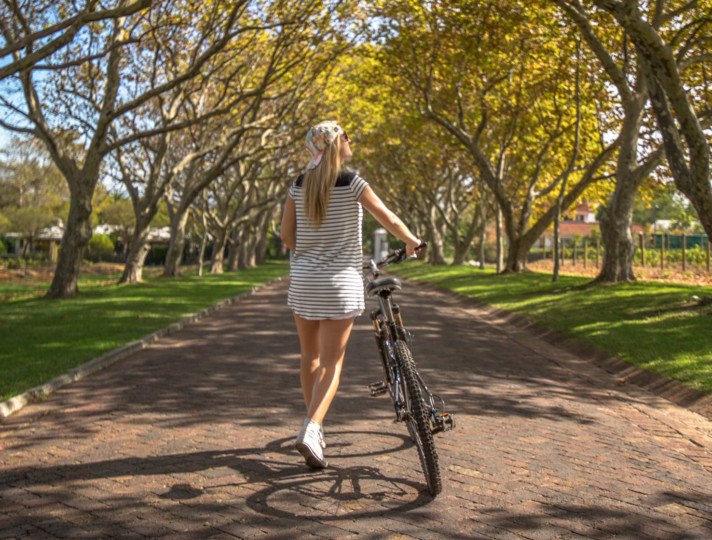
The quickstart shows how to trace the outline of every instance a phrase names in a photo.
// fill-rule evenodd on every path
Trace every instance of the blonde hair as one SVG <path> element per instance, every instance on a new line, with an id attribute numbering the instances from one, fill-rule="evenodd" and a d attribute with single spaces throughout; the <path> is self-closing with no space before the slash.
<path id="1" fill-rule="evenodd" d="M 326 217 L 328 204 L 332 191 L 342 167 L 341 152 L 341 134 L 339 134 L 332 143 L 327 146 L 320 162 L 316 168 L 306 171 L 303 182 L 304 189 L 303 210 L 309 221 L 318 228 L 322 224 Z"/>

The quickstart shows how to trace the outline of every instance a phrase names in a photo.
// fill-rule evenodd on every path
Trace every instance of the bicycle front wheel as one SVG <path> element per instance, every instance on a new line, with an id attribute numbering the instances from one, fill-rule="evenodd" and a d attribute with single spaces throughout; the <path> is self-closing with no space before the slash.
<path id="1" fill-rule="evenodd" d="M 396 354 L 400 363 L 402 376 L 405 384 L 406 400 L 409 414 L 406 420 L 408 430 L 417 448 L 422 468 L 430 494 L 434 497 L 442 491 L 442 486 L 437 453 L 435 448 L 433 435 L 428 418 L 429 409 L 423 400 L 419 383 L 416 376 L 415 365 L 410 350 L 405 342 L 398 340 L 395 344 Z"/>

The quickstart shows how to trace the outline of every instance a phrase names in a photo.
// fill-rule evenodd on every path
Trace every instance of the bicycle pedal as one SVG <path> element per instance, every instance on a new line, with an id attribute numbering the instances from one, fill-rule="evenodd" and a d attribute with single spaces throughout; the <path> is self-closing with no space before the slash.
<path id="1" fill-rule="evenodd" d="M 448 431 L 453 429 L 455 425 L 454 419 L 449 413 L 445 412 L 441 413 L 441 414 L 443 426 L 443 431 Z"/>
<path id="2" fill-rule="evenodd" d="M 454 419 L 449 413 L 445 412 L 439 412 L 439 411 L 434 414 L 434 422 L 435 426 L 433 429 L 433 433 L 448 431 L 452 430 L 455 426 Z"/>
<path id="3" fill-rule="evenodd" d="M 385 382 L 381 381 L 376 382 L 368 385 L 371 397 L 377 397 L 386 393 L 388 388 Z"/>

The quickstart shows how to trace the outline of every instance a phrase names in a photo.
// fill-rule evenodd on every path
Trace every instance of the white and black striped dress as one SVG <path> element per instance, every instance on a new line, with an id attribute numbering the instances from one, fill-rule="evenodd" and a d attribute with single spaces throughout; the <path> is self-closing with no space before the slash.
<path id="1" fill-rule="evenodd" d="M 290 281 L 287 303 L 298 316 L 313 320 L 345 318 L 360 315 L 365 308 L 363 288 L 362 253 L 362 208 L 358 200 L 368 183 L 353 172 L 342 172 L 338 178 L 328 203 L 326 218 L 318 229 L 309 221 L 303 210 L 303 174 L 290 186 L 289 193 L 295 202 L 297 223 L 296 232 L 296 248 L 290 257 Z"/>

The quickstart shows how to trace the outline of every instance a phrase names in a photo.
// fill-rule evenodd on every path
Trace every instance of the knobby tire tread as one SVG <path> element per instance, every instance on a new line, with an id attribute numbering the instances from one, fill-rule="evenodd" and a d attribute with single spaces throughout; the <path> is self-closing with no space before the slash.
<path id="1" fill-rule="evenodd" d="M 442 485 L 437 453 L 435 447 L 434 440 L 428 417 L 429 412 L 422 398 L 420 387 L 415 372 L 415 367 L 411 352 L 405 342 L 399 340 L 395 341 L 395 350 L 400 362 L 403 376 L 411 403 L 411 413 L 415 422 L 418 436 L 422 445 L 422 453 L 418 452 L 430 495 L 435 496 L 442 491 Z"/>

